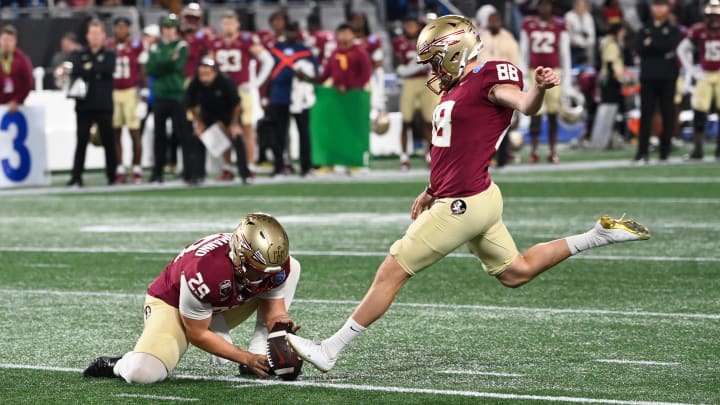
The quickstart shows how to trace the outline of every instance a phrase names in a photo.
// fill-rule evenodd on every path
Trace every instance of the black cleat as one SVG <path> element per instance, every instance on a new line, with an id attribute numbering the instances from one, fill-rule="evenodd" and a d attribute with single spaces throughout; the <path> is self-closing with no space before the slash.
<path id="1" fill-rule="evenodd" d="M 113 372 L 113 369 L 117 361 L 121 359 L 121 357 L 115 357 L 103 356 L 97 358 L 84 370 L 83 375 L 86 377 L 96 377 L 94 378 L 102 377 L 111 378 L 116 377 Z"/>

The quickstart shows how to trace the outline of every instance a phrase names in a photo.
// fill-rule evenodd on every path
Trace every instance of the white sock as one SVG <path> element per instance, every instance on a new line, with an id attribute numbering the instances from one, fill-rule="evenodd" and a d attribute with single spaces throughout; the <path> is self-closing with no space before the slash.
<path id="1" fill-rule="evenodd" d="M 407 162 L 409 159 L 407 153 L 402 152 L 400 156 L 400 161 L 403 162 Z"/>
<path id="2" fill-rule="evenodd" d="M 330 358 L 337 358 L 340 353 L 356 338 L 362 334 L 367 328 L 360 325 L 351 316 L 347 321 L 334 335 L 323 342 Z"/>
<path id="3" fill-rule="evenodd" d="M 137 165 L 134 165 L 133 168 L 133 173 L 138 174 L 142 174 L 142 170 L 141 166 Z"/>
<path id="4" fill-rule="evenodd" d="M 233 167 L 232 165 L 227 163 L 223 163 L 221 166 L 222 170 L 227 171 L 233 172 Z"/>
<path id="5" fill-rule="evenodd" d="M 125 174 L 125 167 L 122 165 L 118 165 L 116 170 L 116 174 L 119 175 Z"/>
<path id="6" fill-rule="evenodd" d="M 603 246 L 610 244 L 610 241 L 600 235 L 595 229 L 591 229 L 590 231 L 580 234 L 567 237 L 565 239 L 570 250 L 570 254 L 573 255 L 592 248 Z"/>

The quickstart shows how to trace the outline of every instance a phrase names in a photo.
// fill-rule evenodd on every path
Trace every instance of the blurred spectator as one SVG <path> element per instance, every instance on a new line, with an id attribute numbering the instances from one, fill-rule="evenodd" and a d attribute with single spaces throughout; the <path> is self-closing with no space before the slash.
<path id="1" fill-rule="evenodd" d="M 439 99 L 426 85 L 429 72 L 429 65 L 418 64 L 416 60 L 417 55 L 416 46 L 418 36 L 422 28 L 420 21 L 416 18 L 406 18 L 403 24 L 403 35 L 395 38 L 393 42 L 393 48 L 398 65 L 396 69 L 397 75 L 402 81 L 400 97 L 400 110 L 402 118 L 400 166 L 401 170 L 409 170 L 410 166 L 407 148 L 408 142 L 408 133 L 411 128 L 416 110 L 421 113 L 423 125 L 423 137 L 428 148 L 427 155 L 431 143 L 432 127 L 432 116 Z"/>
<path id="2" fill-rule="evenodd" d="M 71 83 L 75 86 L 80 83 L 84 83 L 86 91 L 74 92 L 76 99 L 77 142 L 71 178 L 67 184 L 69 186 L 83 186 L 82 176 L 84 169 L 85 157 L 92 124 L 96 124 L 105 152 L 106 175 L 108 184 L 114 184 L 115 180 L 116 162 L 115 145 L 113 139 L 112 123 L 113 105 L 113 76 L 116 61 L 114 53 L 105 47 L 106 36 L 104 25 L 101 21 L 94 19 L 89 22 L 86 36 L 88 47 L 73 54 L 72 61 Z"/>
<path id="3" fill-rule="evenodd" d="M 285 40 L 285 34 L 286 28 L 289 22 L 289 18 L 285 10 L 281 9 L 271 13 L 268 21 L 271 29 L 262 29 L 256 32 L 262 45 L 268 49 L 272 48 L 277 42 L 281 42 Z"/>
<path id="4" fill-rule="evenodd" d="M 601 67 L 600 72 L 600 77 L 601 103 L 608 104 L 616 104 L 618 107 L 617 114 L 624 114 L 625 108 L 624 97 L 621 90 L 623 77 L 625 73 L 623 57 L 623 47 L 625 35 L 625 27 L 621 24 L 614 24 L 609 27 L 609 32 L 602 40 L 600 44 Z M 625 123 L 622 121 L 618 123 L 616 130 L 624 137 L 625 135 Z"/>
<path id="5" fill-rule="evenodd" d="M 231 138 L 236 150 L 238 170 L 244 184 L 248 181 L 250 175 L 247 166 L 240 122 L 241 106 L 236 84 L 226 75 L 219 71 L 213 59 L 207 57 L 202 59 L 198 67 L 196 76 L 189 83 L 186 93 L 187 107 L 192 116 L 196 135 L 201 136 L 205 130 L 216 123 L 226 135 Z"/>
<path id="6" fill-rule="evenodd" d="M 301 42 L 299 37 L 300 31 L 297 22 L 291 22 L 286 26 L 285 40 L 277 43 L 270 51 L 274 58 L 275 66 L 271 73 L 268 93 L 269 101 L 268 113 L 271 121 L 274 125 L 273 154 L 275 158 L 273 175 L 283 174 L 284 168 L 283 158 L 287 144 L 290 113 L 294 117 L 298 128 L 300 151 L 301 176 L 307 175 L 311 169 L 309 114 L 309 109 L 314 102 L 314 94 L 311 88 L 307 89 L 295 79 L 295 68 L 301 68 L 304 63 L 303 76 L 315 77 L 317 69 L 317 61 L 310 49 Z"/>
<path id="7" fill-rule="evenodd" d="M 552 0 L 538 0 L 538 15 L 526 17 L 523 23 L 523 29 L 520 40 L 521 58 L 525 75 L 526 86 L 535 82 L 534 75 L 534 69 L 541 66 L 555 69 L 561 79 L 561 86 L 547 90 L 544 100 L 543 109 L 547 114 L 549 154 L 547 158 L 548 162 L 553 163 L 560 162 L 556 150 L 558 127 L 558 113 L 560 106 L 561 96 L 570 92 L 572 88 L 569 37 L 563 20 L 553 16 L 552 11 L 553 4 Z M 530 130 L 531 144 L 530 162 L 536 164 L 539 160 L 537 149 L 541 130 L 542 112 L 531 118 Z"/>
<path id="8" fill-rule="evenodd" d="M 62 37 L 60 43 L 60 50 L 55 53 L 52 57 L 50 64 L 51 71 L 55 72 L 56 69 L 61 66 L 63 62 L 69 62 L 72 54 L 72 53 L 81 49 L 81 45 L 78 43 L 76 34 L 73 32 L 66 32 Z"/>
<path id="9" fill-rule="evenodd" d="M 33 87 L 32 65 L 30 59 L 17 46 L 17 30 L 11 25 L 6 25 L 0 31 L 0 63 L 3 67 L 0 70 L 0 82 L 2 85 L 2 92 L 0 95 L 0 105 L 6 105 L 9 112 L 16 112 L 21 104 L 23 104 L 30 91 Z"/>
<path id="10" fill-rule="evenodd" d="M 623 17 L 622 11 L 618 0 L 606 0 L 602 10 L 605 22 L 609 26 L 615 24 L 621 24 Z"/>
<path id="11" fill-rule="evenodd" d="M 160 27 L 156 24 L 148 24 L 143 30 L 142 42 L 143 50 L 139 58 L 139 62 L 142 68 L 142 72 L 141 76 L 142 82 L 140 84 L 142 88 L 139 93 L 140 101 L 140 109 L 145 111 L 139 111 L 140 119 L 140 135 L 144 134 L 145 126 L 148 118 L 152 112 L 152 97 L 151 86 L 152 78 L 146 74 L 145 69 L 149 56 L 149 50 L 158 42 L 160 35 Z"/>
<path id="12" fill-rule="evenodd" d="M 325 62 L 327 58 L 332 52 L 336 46 L 334 33 L 329 30 L 323 30 L 321 24 L 319 15 L 315 14 L 310 14 L 307 19 L 307 30 L 308 34 L 305 40 L 305 44 L 310 48 L 317 59 L 318 63 L 322 66 Z"/>
<path id="13" fill-rule="evenodd" d="M 479 61 L 498 60 L 503 60 L 508 61 L 517 66 L 520 66 L 520 53 L 519 44 L 512 34 L 503 27 L 502 19 L 496 8 L 490 5 L 485 5 L 478 10 L 479 19 L 478 24 L 481 30 L 480 35 L 483 45 L 483 49 L 479 56 Z M 506 165 L 510 156 L 508 145 L 510 141 L 510 137 L 506 133 L 497 149 L 495 159 L 498 167 L 502 167 Z M 516 118 L 508 129 L 509 131 L 518 124 Z"/>
<path id="14" fill-rule="evenodd" d="M 257 81 L 261 83 L 265 82 L 273 66 L 273 61 L 271 55 L 260 43 L 258 36 L 246 31 L 240 31 L 240 23 L 236 13 L 229 9 L 223 16 L 221 22 L 222 37 L 214 39 L 210 44 L 211 53 L 218 65 L 218 69 L 230 77 L 235 83 L 240 96 L 242 107 L 241 123 L 243 127 L 243 135 L 245 146 L 245 155 L 241 160 L 251 166 L 242 170 L 244 172 L 250 170 L 250 176 L 254 175 L 254 166 L 256 138 L 254 129 L 256 109 L 262 108 L 254 103 L 253 92 L 257 92 L 257 83 L 251 82 L 250 69 L 252 60 L 260 61 L 260 70 L 257 75 Z M 230 151 L 224 157 L 223 167 L 217 180 L 232 180 L 234 176 L 232 172 Z"/>
<path id="15" fill-rule="evenodd" d="M 680 40 L 680 29 L 669 20 L 670 8 L 667 0 L 653 0 L 651 11 L 653 17 L 652 21 L 648 22 L 638 35 L 636 41 L 636 48 L 641 59 L 640 73 L 641 91 L 641 112 L 640 133 L 638 147 L 634 162 L 647 162 L 649 158 L 649 140 L 655 108 L 659 104 L 662 117 L 662 133 L 660 139 L 660 160 L 664 162 L 668 159 L 671 147 L 671 137 L 675 124 L 674 99 L 678 69 L 676 49 Z"/>
<path id="16" fill-rule="evenodd" d="M 125 183 L 127 172 L 123 164 L 122 144 L 121 139 L 123 127 L 127 127 L 131 136 L 133 149 L 132 164 L 132 183 L 137 184 L 142 183 L 142 173 L 141 164 L 142 146 L 138 113 L 138 105 L 139 101 L 138 86 L 141 82 L 141 74 L 140 57 L 143 51 L 143 43 L 138 39 L 133 40 L 130 35 L 130 20 L 125 17 L 117 17 L 114 22 L 114 39 L 108 42 L 108 48 L 116 53 L 116 66 L 114 76 L 114 82 L 113 99 L 114 103 L 113 120 L 113 127 L 118 166 L 116 173 L 116 183 Z"/>
<path id="17" fill-rule="evenodd" d="M 154 122 L 154 166 L 150 181 L 159 183 L 163 183 L 163 173 L 167 156 L 167 137 L 166 122 L 168 118 L 172 120 L 172 130 L 183 149 L 184 177 L 187 182 L 197 181 L 194 170 L 195 158 L 189 138 L 187 121 L 185 117 L 186 112 L 182 102 L 184 97 L 183 74 L 188 55 L 187 43 L 179 38 L 179 22 L 176 15 L 171 14 L 161 20 L 161 41 L 157 43 L 151 48 L 146 69 L 147 74 L 153 77 L 152 86 Z"/>
<path id="18" fill-rule="evenodd" d="M 353 12 L 349 23 L 355 36 L 354 42 L 366 50 L 371 59 L 373 67 L 371 77 L 371 106 L 374 115 L 384 112 L 386 108 L 385 93 L 382 40 L 379 36 L 371 34 L 368 19 L 366 14 L 362 12 Z"/>
<path id="19" fill-rule="evenodd" d="M 587 0 L 575 0 L 572 10 L 568 11 L 565 15 L 565 20 L 570 38 L 570 46 L 572 61 L 572 65 L 577 65 L 582 58 L 582 56 L 586 56 L 591 66 L 595 58 L 595 50 L 596 34 L 594 21 L 592 16 L 589 11 Z"/>
<path id="20" fill-rule="evenodd" d="M 338 46 L 333 52 L 328 59 L 317 82 L 322 83 L 330 79 L 330 84 L 335 87 L 341 92 L 345 92 L 349 89 L 364 89 L 367 85 L 370 79 L 372 72 L 372 63 L 368 54 L 363 48 L 354 42 L 355 38 L 354 33 L 350 25 L 344 23 L 339 25 L 336 31 L 336 37 Z"/>

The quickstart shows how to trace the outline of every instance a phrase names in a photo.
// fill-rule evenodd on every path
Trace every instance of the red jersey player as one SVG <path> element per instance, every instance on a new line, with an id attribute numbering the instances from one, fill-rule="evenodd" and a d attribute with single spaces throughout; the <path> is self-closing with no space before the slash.
<path id="1" fill-rule="evenodd" d="M 124 183 L 126 178 L 126 170 L 122 163 L 123 158 L 121 138 L 123 125 L 127 127 L 131 136 L 133 148 L 132 167 L 132 182 L 138 184 L 142 182 L 141 156 L 142 152 L 142 144 L 140 136 L 140 121 L 137 115 L 137 109 L 139 101 L 138 88 L 141 82 L 141 70 L 139 58 L 144 49 L 141 41 L 130 39 L 130 20 L 126 17 L 117 17 L 113 23 L 114 38 L 108 42 L 108 48 L 116 53 L 116 66 L 113 78 L 113 100 L 114 104 L 113 115 L 113 126 L 117 159 L 118 164 L 116 176 L 116 183 Z"/>
<path id="2" fill-rule="evenodd" d="M 188 56 L 185 67 L 184 75 L 186 79 L 193 77 L 202 58 L 207 55 L 212 38 L 208 35 L 208 31 L 202 28 L 202 21 L 203 13 L 199 3 L 192 2 L 181 10 L 183 38 L 188 45 Z"/>
<path id="3" fill-rule="evenodd" d="M 539 0 L 538 5 L 538 16 L 529 16 L 523 21 L 520 42 L 521 60 L 527 65 L 523 67 L 523 72 L 530 75 L 530 82 L 532 82 L 532 72 L 536 67 L 541 66 L 555 69 L 565 83 L 562 88 L 551 89 L 546 95 L 544 106 L 548 117 L 549 149 L 548 162 L 557 163 L 559 159 L 555 149 L 558 129 L 558 111 L 560 107 L 561 93 L 571 91 L 571 67 L 569 35 L 566 30 L 564 21 L 552 15 L 552 0 Z M 534 163 L 538 162 L 537 148 L 541 125 L 541 115 L 534 115 L 531 119 L 530 129 L 531 143 L 530 161 Z"/>
<path id="4" fill-rule="evenodd" d="M 408 134 L 416 109 L 421 112 L 423 123 L 423 135 L 428 145 L 428 155 L 430 146 L 432 125 L 431 124 L 433 112 L 439 98 L 424 85 L 429 72 L 429 66 L 416 63 L 416 47 L 417 37 L 422 26 L 417 19 L 407 19 L 403 24 L 403 35 L 393 39 L 393 47 L 396 59 L 399 63 L 397 67 L 397 75 L 402 81 L 400 100 L 400 110 L 402 117 L 401 146 L 400 166 L 402 170 L 408 170 L 410 166 L 407 152 Z"/>
<path id="5" fill-rule="evenodd" d="M 690 72 L 696 79 L 695 93 L 693 99 L 694 121 L 694 149 L 686 158 L 692 160 L 703 160 L 703 144 L 707 119 L 707 115 L 713 107 L 712 102 L 714 98 L 715 109 L 720 109 L 720 0 L 711 0 L 704 9 L 705 21 L 692 26 L 686 36 L 680 43 L 678 47 L 678 56 L 686 72 Z M 695 68 L 693 61 L 693 54 L 697 51 L 700 58 L 700 69 Z M 720 136 L 715 151 L 715 158 L 720 160 Z"/>
<path id="6" fill-rule="evenodd" d="M 179 254 L 148 287 L 144 310 L 144 330 L 133 350 L 120 357 L 99 357 L 91 363 L 84 373 L 88 377 L 120 377 L 131 383 L 147 384 L 163 381 L 174 369 L 190 344 L 208 352 L 217 357 L 243 364 L 260 377 L 267 377 L 269 370 L 265 353 L 268 331 L 277 322 L 293 322 L 287 312 L 294 295 L 300 272 L 300 264 L 288 254 L 289 244 L 286 232 L 276 219 L 266 214 L 251 214 L 245 216 L 234 233 L 209 235 L 185 247 Z M 228 331 L 257 312 L 255 332 L 247 352 L 234 345 Z"/>
<path id="7" fill-rule="evenodd" d="M 322 72 L 316 81 L 321 84 L 330 78 L 331 84 L 342 92 L 351 89 L 363 89 L 368 83 L 372 74 L 372 63 L 367 53 L 358 45 L 354 43 L 354 34 L 351 28 L 348 24 L 341 24 L 336 31 L 336 35 L 338 46 L 329 57 L 323 67 Z"/>
<path id="8" fill-rule="evenodd" d="M 316 14 L 310 14 L 307 19 L 308 34 L 305 39 L 305 44 L 313 53 L 317 59 L 320 66 L 324 65 L 327 58 L 333 51 L 336 47 L 335 36 L 333 32 L 329 30 L 323 30 L 320 23 L 320 17 Z"/>
<path id="9" fill-rule="evenodd" d="M 249 164 L 251 173 L 254 172 L 252 164 L 255 160 L 255 146 L 254 117 L 256 113 L 255 109 L 260 107 L 255 105 L 253 94 L 257 89 L 269 76 L 274 64 L 272 56 L 260 43 L 259 39 L 254 33 L 240 31 L 240 24 L 236 12 L 228 11 L 223 16 L 221 22 L 222 37 L 216 39 L 210 43 L 211 53 L 218 64 L 219 70 L 231 77 L 238 86 L 242 107 L 241 121 L 246 153 L 246 160 Z M 229 152 L 224 156 L 223 171 L 219 180 L 231 180 L 233 176 Z M 257 60 L 260 64 L 260 69 L 254 82 L 251 81 L 250 60 Z"/>
<path id="10" fill-rule="evenodd" d="M 463 245 L 467 245 L 480 261 L 484 270 L 508 287 L 519 287 L 550 267 L 578 252 L 611 243 L 650 238 L 647 228 L 632 220 L 615 220 L 604 215 L 589 232 L 533 246 L 523 254 L 519 254 L 514 242 L 502 220 L 502 199 L 499 188 L 492 181 L 488 172 L 491 160 L 502 135 L 510 123 L 514 109 L 529 115 L 539 110 L 547 90 L 560 84 L 554 70 L 540 66 L 535 69 L 534 82 L 526 92 L 522 91 L 523 82 L 521 70 L 507 61 L 479 62 L 476 57 L 483 46 L 472 22 L 461 16 L 443 16 L 427 24 L 420 34 L 417 45 L 418 62 L 431 64 L 433 76 L 427 84 L 442 95 L 433 117 L 432 159 L 429 185 L 416 199 L 411 210 L 412 223 L 403 238 L 394 243 L 366 295 L 342 328 L 336 334 L 320 343 L 290 334 L 287 339 L 296 353 L 322 371 L 330 371 L 343 349 L 387 311 L 399 290 L 411 277 Z"/>

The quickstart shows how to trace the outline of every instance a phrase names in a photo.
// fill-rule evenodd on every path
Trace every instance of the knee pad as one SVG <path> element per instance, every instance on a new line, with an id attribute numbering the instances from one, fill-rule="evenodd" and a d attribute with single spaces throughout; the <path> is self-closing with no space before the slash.
<path id="1" fill-rule="evenodd" d="M 161 382 L 166 379 L 168 374 L 164 364 L 157 358 L 146 353 L 134 352 L 129 352 L 117 363 L 116 367 L 120 375 L 127 383 L 134 384 L 149 384 Z"/>
<path id="2" fill-rule="evenodd" d="M 705 128 L 707 121 L 707 113 L 695 110 L 694 111 L 693 126 L 695 133 L 705 133 Z"/>

